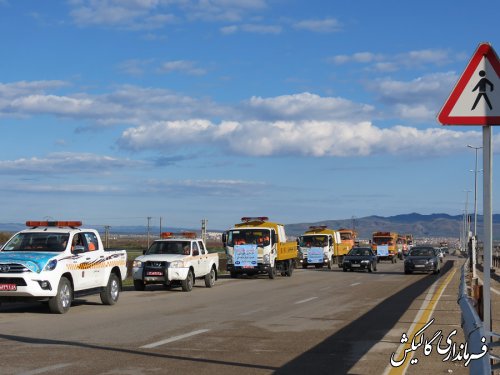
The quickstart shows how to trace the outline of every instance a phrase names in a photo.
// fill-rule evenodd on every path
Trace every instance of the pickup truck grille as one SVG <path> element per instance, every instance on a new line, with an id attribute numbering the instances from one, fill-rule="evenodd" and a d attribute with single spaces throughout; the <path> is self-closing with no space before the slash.
<path id="1" fill-rule="evenodd" d="M 28 268 L 20 264 L 11 263 L 9 264 L 0 264 L 0 273 L 18 273 L 29 272 Z"/>
<path id="2" fill-rule="evenodd" d="M 0 277 L 0 284 L 14 284 L 18 286 L 25 286 L 27 285 L 24 279 L 23 278 L 7 277 Z"/>
<path id="3" fill-rule="evenodd" d="M 145 268 L 167 268 L 168 266 L 168 262 L 160 261 L 148 261 L 146 262 L 145 263 Z"/>

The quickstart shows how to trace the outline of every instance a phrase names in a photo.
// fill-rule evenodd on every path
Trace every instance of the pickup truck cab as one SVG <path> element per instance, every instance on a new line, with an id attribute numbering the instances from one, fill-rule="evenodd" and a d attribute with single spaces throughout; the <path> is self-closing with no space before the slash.
<path id="1" fill-rule="evenodd" d="M 183 291 L 188 292 L 192 290 L 196 279 L 204 279 L 206 287 L 210 288 L 213 287 L 218 276 L 219 258 L 217 253 L 208 253 L 205 243 L 201 238 L 197 238 L 195 232 L 185 232 L 176 235 L 169 232 L 165 232 L 161 234 L 161 239 L 154 241 L 148 250 L 134 260 L 132 273 L 133 277 L 135 290 L 144 291 L 147 284 L 163 284 L 167 289 L 176 286 L 181 286 Z"/>
<path id="2" fill-rule="evenodd" d="M 48 301 L 50 312 L 64 314 L 70 309 L 73 299 L 78 296 L 99 293 L 104 305 L 114 305 L 118 300 L 123 281 L 127 274 L 126 260 L 127 256 L 126 250 L 105 250 L 97 230 L 79 228 L 83 224 L 78 221 L 29 221 L 25 223 L 29 228 L 15 234 L 0 250 L 0 301 L 33 300 Z"/>

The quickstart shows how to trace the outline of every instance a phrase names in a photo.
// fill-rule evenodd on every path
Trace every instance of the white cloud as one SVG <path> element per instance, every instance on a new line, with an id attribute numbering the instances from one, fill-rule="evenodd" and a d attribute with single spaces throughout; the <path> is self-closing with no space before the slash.
<path id="1" fill-rule="evenodd" d="M 315 19 L 303 20 L 295 23 L 293 26 L 297 29 L 305 30 L 314 32 L 325 33 L 336 32 L 341 30 L 342 26 L 339 21 L 333 18 L 327 18 L 323 19 Z"/>
<path id="2" fill-rule="evenodd" d="M 39 175 L 56 174 L 63 175 L 61 174 L 87 173 L 100 174 L 105 173 L 119 169 L 144 167 L 145 163 L 128 159 L 121 159 L 104 155 L 99 155 L 88 153 L 81 153 L 60 152 L 56 153 L 51 153 L 42 158 L 36 157 L 16 159 L 17 160 L 4 160 L 0 161 L 0 174 L 35 174 Z"/>
<path id="3" fill-rule="evenodd" d="M 162 149 L 168 146 L 179 145 L 211 144 L 216 149 L 222 148 L 236 155 L 259 156 L 288 155 L 352 157 L 387 153 L 397 155 L 419 156 L 426 155 L 440 155 L 463 149 L 463 145 L 472 140 L 480 141 L 481 137 L 479 132 L 461 132 L 440 128 L 433 128 L 422 130 L 416 128 L 400 126 L 389 128 L 379 128 L 368 122 L 326 121 L 281 121 L 269 122 L 257 121 L 212 123 L 207 121 L 194 120 L 180 123 L 157 123 L 153 126 L 144 126 L 128 129 L 122 134 L 120 145 L 125 148 L 137 150 Z"/>
<path id="4" fill-rule="evenodd" d="M 167 193 L 172 194 L 181 193 L 183 196 L 188 195 L 197 195 L 202 194 L 205 196 L 220 196 L 224 197 L 233 196 L 241 197 L 242 195 L 247 196 L 255 195 L 267 187 L 265 183 L 257 181 L 243 180 L 219 179 L 191 180 L 193 179 L 175 181 L 169 180 L 163 180 L 153 179 L 144 182 L 142 189 L 149 193 Z"/>
<path id="5" fill-rule="evenodd" d="M 236 33 L 238 31 L 250 33 L 263 34 L 279 34 L 283 31 L 281 26 L 272 25 L 252 24 L 244 24 L 240 25 L 233 25 L 220 28 L 221 33 L 227 35 Z"/>
<path id="6" fill-rule="evenodd" d="M 278 96 L 271 98 L 253 97 L 248 101 L 244 103 L 246 107 L 251 109 L 254 118 L 270 120 L 279 119 L 291 119 L 295 120 L 308 119 L 351 119 L 365 120 L 371 118 L 374 114 L 374 108 L 369 105 L 355 103 L 346 99 L 335 97 L 321 97 L 318 95 L 305 92 L 300 94 Z"/>
<path id="7" fill-rule="evenodd" d="M 425 121 L 434 120 L 439 109 L 444 103 L 458 77 L 455 73 L 445 73 L 433 74 L 417 78 L 411 81 L 398 81 L 390 79 L 385 79 L 375 80 L 367 83 L 367 88 L 375 93 L 379 101 L 390 106 L 392 114 L 402 119 Z"/>
<path id="8" fill-rule="evenodd" d="M 437 66 L 442 66 L 462 58 L 459 56 L 451 56 L 451 51 L 439 49 L 425 49 L 406 52 L 392 55 L 376 54 L 368 52 L 360 52 L 349 55 L 338 55 L 329 57 L 327 60 L 332 63 L 339 65 L 351 63 L 366 64 L 373 70 L 383 72 L 393 71 L 403 69 L 412 69 L 431 64 Z"/>
<path id="9" fill-rule="evenodd" d="M 193 61 L 179 60 L 169 61 L 162 63 L 159 69 L 158 69 L 160 73 L 168 73 L 177 72 L 184 73 L 190 75 L 197 75 L 197 76 L 206 74 L 206 70 L 201 68 L 197 67 L 197 63 Z"/>

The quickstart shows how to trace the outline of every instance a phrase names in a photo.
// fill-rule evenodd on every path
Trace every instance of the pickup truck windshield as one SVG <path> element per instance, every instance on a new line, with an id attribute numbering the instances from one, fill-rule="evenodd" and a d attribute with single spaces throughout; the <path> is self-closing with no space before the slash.
<path id="1" fill-rule="evenodd" d="M 323 235 L 307 235 L 299 237 L 299 246 L 304 247 L 321 247 L 328 246 L 328 237 Z"/>
<path id="2" fill-rule="evenodd" d="M 228 238 L 228 246 L 251 244 L 255 244 L 258 246 L 268 246 L 270 243 L 270 230 L 266 229 L 240 229 L 238 230 L 233 230 L 229 231 Z"/>
<path id="3" fill-rule="evenodd" d="M 146 254 L 146 255 L 157 254 L 168 254 L 189 255 L 190 253 L 191 245 L 191 241 L 156 241 L 151 245 Z"/>
<path id="4" fill-rule="evenodd" d="M 3 248 L 2 251 L 26 251 L 49 252 L 61 252 L 65 250 L 70 234 L 45 232 L 40 232 L 32 233 L 26 232 L 24 233 L 19 233 L 12 238 Z"/>

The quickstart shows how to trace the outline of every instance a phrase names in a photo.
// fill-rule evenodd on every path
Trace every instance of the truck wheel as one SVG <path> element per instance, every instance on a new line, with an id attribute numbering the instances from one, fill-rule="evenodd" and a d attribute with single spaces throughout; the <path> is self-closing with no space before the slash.
<path id="1" fill-rule="evenodd" d="M 100 296 L 101 300 L 104 305 L 114 305 L 118 301 L 120 292 L 120 281 L 118 277 L 115 273 L 111 273 L 107 284 L 103 291 L 101 291 Z"/>
<path id="2" fill-rule="evenodd" d="M 182 286 L 182 290 L 186 292 L 190 292 L 193 288 L 194 280 L 194 278 L 192 270 L 189 270 L 186 279 L 181 281 Z"/>
<path id="3" fill-rule="evenodd" d="M 333 269 L 334 260 L 332 256 L 328 262 L 328 269 L 331 270 Z"/>
<path id="4" fill-rule="evenodd" d="M 275 279 L 276 275 L 276 267 L 271 267 L 268 272 L 268 275 L 270 279 Z"/>
<path id="5" fill-rule="evenodd" d="M 212 267 L 210 271 L 206 276 L 205 274 L 205 286 L 208 288 L 210 288 L 214 286 L 216 277 L 216 273 L 214 268 Z"/>
<path id="6" fill-rule="evenodd" d="M 73 298 L 73 292 L 72 287 L 70 281 L 66 277 L 62 277 L 59 283 L 56 296 L 49 298 L 48 304 L 50 312 L 60 314 L 66 313 L 70 309 Z"/>
<path id="7" fill-rule="evenodd" d="M 303 269 L 307 269 L 307 265 L 308 266 L 306 263 L 302 263 L 302 267 Z"/>
<path id="8" fill-rule="evenodd" d="M 145 289 L 145 285 L 143 281 L 138 279 L 134 279 L 133 284 L 134 282 L 134 289 L 137 291 L 144 291 Z"/>
<path id="9" fill-rule="evenodd" d="M 294 266 L 294 262 L 291 260 L 289 260 L 288 263 L 288 267 L 286 271 L 285 270 L 285 275 L 289 277 L 291 277 L 293 272 Z"/>

